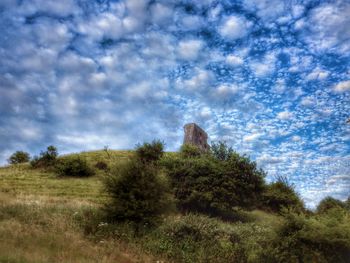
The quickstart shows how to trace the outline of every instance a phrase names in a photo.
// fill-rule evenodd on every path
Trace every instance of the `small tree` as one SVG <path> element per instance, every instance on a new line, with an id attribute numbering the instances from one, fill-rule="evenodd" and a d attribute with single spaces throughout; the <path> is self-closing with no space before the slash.
<path id="1" fill-rule="evenodd" d="M 130 221 L 138 224 L 147 222 L 151 223 L 162 214 L 169 209 L 170 199 L 169 188 L 165 177 L 161 173 L 156 161 L 163 155 L 163 146 L 159 141 L 155 141 L 151 144 L 144 144 L 136 149 L 137 155 L 128 162 L 117 167 L 105 179 L 104 183 L 105 189 L 110 198 L 105 207 L 107 218 L 113 221 Z"/>
<path id="2" fill-rule="evenodd" d="M 266 186 L 263 195 L 263 205 L 270 210 L 277 212 L 281 212 L 283 208 L 291 208 L 299 212 L 304 210 L 304 205 L 302 201 L 296 192 L 293 185 L 288 182 L 287 178 L 280 176 L 278 176 L 276 181 Z"/>
<path id="3" fill-rule="evenodd" d="M 58 175 L 63 176 L 82 177 L 86 177 L 94 175 L 95 171 L 90 167 L 86 160 L 79 157 L 66 157 L 66 158 L 58 160 L 55 166 L 55 170 Z"/>
<path id="4" fill-rule="evenodd" d="M 211 144 L 210 151 L 213 157 L 219 160 L 224 161 L 228 160 L 234 153 L 234 149 L 233 151 L 232 147 L 229 147 L 226 142 L 218 141 L 220 142 L 214 143 L 214 142 Z"/>
<path id="5" fill-rule="evenodd" d="M 150 143 L 145 143 L 142 145 L 137 145 L 136 151 L 136 155 L 138 159 L 142 162 L 147 163 L 157 162 L 156 161 L 160 160 L 164 153 L 164 144 L 159 140 L 154 140 Z"/>
<path id="6" fill-rule="evenodd" d="M 22 151 L 17 151 L 11 155 L 8 160 L 8 163 L 11 164 L 17 164 L 22 163 L 29 162 L 30 158 L 30 157 L 29 153 Z"/>
<path id="7" fill-rule="evenodd" d="M 201 156 L 201 151 L 197 146 L 190 144 L 183 144 L 180 149 L 180 155 L 184 158 L 192 158 Z"/>
<path id="8" fill-rule="evenodd" d="M 346 204 L 339 200 L 329 196 L 327 197 L 326 197 L 318 204 L 317 209 L 317 213 L 324 213 L 331 209 L 336 208 L 345 208 L 346 206 Z"/>
<path id="9" fill-rule="evenodd" d="M 55 165 L 58 154 L 57 149 L 56 147 L 51 145 L 52 146 L 48 146 L 46 151 L 43 151 L 41 152 L 39 157 L 35 156 L 31 162 L 31 164 L 34 168 L 45 167 L 50 167 L 54 165 Z"/>

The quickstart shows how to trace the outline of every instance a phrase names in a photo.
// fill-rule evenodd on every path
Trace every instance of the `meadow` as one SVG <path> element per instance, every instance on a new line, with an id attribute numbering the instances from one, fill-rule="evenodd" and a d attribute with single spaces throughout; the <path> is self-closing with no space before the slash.
<path id="1" fill-rule="evenodd" d="M 320 220 L 297 215 L 290 221 L 280 214 L 256 209 L 236 211 L 238 219 L 229 221 L 196 213 L 181 213 L 176 210 L 161 217 L 157 225 L 149 226 L 145 223 L 135 233 L 135 227 L 131 222 L 117 223 L 109 223 L 101 218 L 101 208 L 108 198 L 102 182 L 108 171 L 96 169 L 96 174 L 87 178 L 59 177 L 53 170 L 35 169 L 27 163 L 0 167 L 0 262 L 118 262 L 122 263 L 141 262 L 182 262 L 186 263 L 227 262 L 300 262 L 299 255 L 287 254 L 289 246 L 299 253 L 310 253 L 310 262 L 331 262 L 323 257 L 318 250 L 325 243 L 313 243 L 315 239 L 321 239 L 333 232 L 335 236 L 336 250 L 333 246 L 332 240 L 326 240 L 327 248 L 332 253 L 341 247 L 343 253 L 348 254 L 350 230 L 347 224 L 350 218 L 349 213 L 341 212 L 334 216 Z M 122 151 L 102 150 L 98 151 L 78 153 L 59 157 L 64 158 L 81 157 L 93 167 L 99 162 L 105 162 L 112 170 L 134 157 L 133 151 Z M 281 241 L 280 234 L 291 226 L 293 230 L 297 224 L 311 233 L 301 238 L 306 242 L 298 252 L 299 244 L 288 236 Z M 314 233 L 318 227 L 320 234 Z M 278 257 L 270 257 L 274 252 Z M 309 242 L 316 248 L 310 248 Z M 172 156 L 173 152 L 165 155 Z M 324 228 L 325 224 L 331 228 Z M 297 248 L 293 248 L 296 243 Z"/>

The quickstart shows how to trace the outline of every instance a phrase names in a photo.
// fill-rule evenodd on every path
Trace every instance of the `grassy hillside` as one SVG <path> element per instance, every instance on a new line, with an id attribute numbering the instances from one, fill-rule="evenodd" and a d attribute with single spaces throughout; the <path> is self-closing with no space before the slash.
<path id="1" fill-rule="evenodd" d="M 116 262 L 120 263 L 143 262 L 205 263 L 244 262 L 301 262 L 298 258 L 306 253 L 310 255 L 307 262 L 333 262 L 333 255 L 343 254 L 340 259 L 350 257 L 350 214 L 344 210 L 333 210 L 329 214 L 312 216 L 292 214 L 286 217 L 258 210 L 249 211 L 237 210 L 237 220 L 230 222 L 198 214 L 174 212 L 163 216 L 158 224 L 153 227 L 145 225 L 138 229 L 136 234 L 135 226 L 131 222 L 119 223 L 108 223 L 100 216 L 101 206 L 107 198 L 101 180 L 107 171 L 96 169 L 96 175 L 85 178 L 60 177 L 52 171 L 32 168 L 29 164 L 0 167 L 0 262 Z M 110 170 L 128 160 L 135 154 L 131 151 L 103 151 L 98 151 L 67 155 L 59 158 L 80 157 L 87 161 L 91 167 L 102 161 L 106 163 Z M 320 256 L 325 250 L 331 256 L 329 261 Z"/>
<path id="2" fill-rule="evenodd" d="M 54 199 L 55 198 L 88 202 L 99 203 L 102 201 L 105 196 L 101 191 L 101 173 L 89 178 L 58 178 L 55 173 L 37 169 L 32 169 L 29 164 L 20 164 L 0 168 L 0 192 L 7 193 L 17 196 L 19 198 L 28 198 L 28 195 L 35 199 L 48 198 Z M 115 165 L 126 160 L 132 155 L 132 151 L 116 151 L 108 150 L 108 152 L 104 151 L 83 152 L 83 153 L 68 155 L 72 156 L 78 155 L 84 158 L 93 166 L 99 161 L 103 161 L 111 166 Z"/>

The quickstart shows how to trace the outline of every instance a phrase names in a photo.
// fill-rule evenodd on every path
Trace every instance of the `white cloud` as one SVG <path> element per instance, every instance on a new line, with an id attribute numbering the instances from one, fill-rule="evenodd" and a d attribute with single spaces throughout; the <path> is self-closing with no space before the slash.
<path id="1" fill-rule="evenodd" d="M 232 96 L 236 94 L 240 91 L 239 87 L 237 85 L 223 84 L 219 86 L 215 89 L 215 95 L 221 98 L 224 98 L 229 99 L 231 95 Z"/>
<path id="2" fill-rule="evenodd" d="M 277 114 L 277 118 L 283 120 L 287 120 L 292 118 L 293 117 L 293 113 L 292 113 L 288 111 L 282 111 L 284 112 L 280 112 Z"/>
<path id="3" fill-rule="evenodd" d="M 326 79 L 329 75 L 329 72 L 324 70 L 319 69 L 321 68 L 317 68 L 315 69 L 305 77 L 307 78 L 305 79 L 310 80 L 322 80 Z"/>
<path id="4" fill-rule="evenodd" d="M 237 16 L 228 16 L 224 21 L 219 28 L 219 32 L 223 37 L 228 39 L 231 40 L 235 40 L 243 37 L 247 35 L 248 31 L 252 24 L 247 20 L 243 17 Z"/>
<path id="5" fill-rule="evenodd" d="M 348 81 L 344 81 L 340 82 L 334 86 L 334 91 L 339 92 L 343 92 L 350 91 L 350 80 L 346 80 Z"/>
<path id="6" fill-rule="evenodd" d="M 244 0 L 243 3 L 246 8 L 247 9 L 251 11 L 255 11 L 259 17 L 263 19 L 265 21 L 270 21 L 275 19 L 282 15 L 287 11 L 286 8 L 285 2 L 280 0 Z"/>
<path id="7" fill-rule="evenodd" d="M 182 41 L 179 43 L 178 52 L 179 56 L 183 59 L 188 60 L 194 60 L 198 58 L 199 52 L 202 48 L 203 46 L 203 42 L 200 40 L 184 40 L 186 41 Z"/>
<path id="8" fill-rule="evenodd" d="M 276 58 L 274 53 L 271 53 L 264 56 L 264 58 L 260 61 L 254 61 L 250 63 L 251 70 L 252 70 L 254 74 L 258 77 L 264 77 L 274 72 L 275 70 L 275 66 Z"/>
<path id="9" fill-rule="evenodd" d="M 316 106 L 316 101 L 314 97 L 308 96 L 307 97 L 303 97 L 301 100 L 301 105 L 308 107 L 315 106 Z"/>
<path id="10" fill-rule="evenodd" d="M 310 32 L 305 33 L 305 38 L 311 48 L 317 51 L 331 51 L 339 53 L 346 53 L 350 52 L 350 26 L 349 28 L 350 20 L 350 3 L 346 1 L 337 1 L 335 2 L 322 4 L 311 11 L 308 22 Z"/>
<path id="11" fill-rule="evenodd" d="M 254 134 L 246 135 L 244 136 L 243 139 L 244 142 L 253 142 L 259 139 L 262 135 L 261 133 L 252 133 Z"/>
<path id="12" fill-rule="evenodd" d="M 159 3 L 157 3 L 153 5 L 152 4 L 151 9 L 152 19 L 154 23 L 159 24 L 169 23 L 172 17 L 173 13 L 172 9 L 167 6 L 164 5 Z"/>
<path id="13" fill-rule="evenodd" d="M 244 62 L 244 60 L 240 57 L 233 55 L 228 55 L 225 60 L 228 65 L 233 66 L 239 66 L 243 64 Z"/>

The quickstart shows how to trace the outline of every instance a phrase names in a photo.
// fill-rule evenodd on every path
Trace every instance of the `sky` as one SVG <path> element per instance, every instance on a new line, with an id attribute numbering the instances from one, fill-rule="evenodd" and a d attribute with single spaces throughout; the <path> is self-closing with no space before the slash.
<path id="1" fill-rule="evenodd" d="M 101 149 L 107 146 L 112 149 L 132 149 L 138 143 L 159 139 L 165 142 L 167 151 L 179 150 L 183 139 L 183 124 L 196 121 L 208 134 L 211 141 L 225 141 L 241 154 L 246 154 L 267 172 L 267 181 L 272 181 L 278 176 L 286 176 L 309 207 L 313 207 L 324 197 L 329 195 L 344 201 L 350 194 L 350 124 L 346 123 L 350 115 L 350 1 L 243 0 L 239 1 L 201 0 L 151 0 L 91 1 L 85 0 L 0 0 L 0 163 L 4 165 L 10 154 L 17 150 L 24 150 L 35 156 L 49 145 L 55 145 L 60 153 L 65 153 Z"/>

